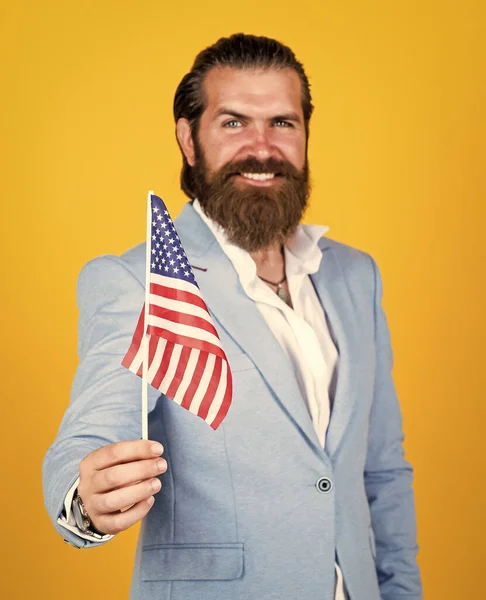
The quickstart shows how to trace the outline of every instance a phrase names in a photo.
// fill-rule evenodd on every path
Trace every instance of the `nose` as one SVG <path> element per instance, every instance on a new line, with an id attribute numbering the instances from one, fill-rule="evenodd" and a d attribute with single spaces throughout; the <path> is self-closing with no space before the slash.
<path id="1" fill-rule="evenodd" d="M 275 150 L 271 141 L 270 132 L 263 128 L 255 128 L 252 138 L 251 143 L 251 152 L 254 156 L 260 160 L 265 160 L 274 154 Z"/>

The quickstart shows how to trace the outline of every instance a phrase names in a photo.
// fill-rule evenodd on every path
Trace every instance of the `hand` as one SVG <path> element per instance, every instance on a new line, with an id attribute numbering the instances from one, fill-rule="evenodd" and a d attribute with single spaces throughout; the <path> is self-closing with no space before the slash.
<path id="1" fill-rule="evenodd" d="M 167 463 L 161 456 L 163 452 L 162 444 L 149 440 L 119 442 L 105 446 L 88 454 L 80 463 L 80 478 L 78 490 L 90 519 L 97 530 L 106 534 L 115 534 L 127 529 L 145 516 L 154 503 L 154 496 L 161 488 L 161 481 L 156 477 L 167 470 Z"/>

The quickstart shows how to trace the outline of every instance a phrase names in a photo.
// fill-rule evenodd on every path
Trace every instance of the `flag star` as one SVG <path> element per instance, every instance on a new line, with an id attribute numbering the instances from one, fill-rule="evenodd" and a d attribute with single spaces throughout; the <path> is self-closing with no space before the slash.
<path id="1" fill-rule="evenodd" d="M 168 247 L 165 243 L 163 246 L 164 250 L 167 250 Z"/>
<path id="2" fill-rule="evenodd" d="M 164 212 L 165 215 L 169 215 L 169 213 L 166 209 Z"/>
<path id="3" fill-rule="evenodd" d="M 154 221 L 153 220 L 152 224 L 155 228 L 156 225 L 156 222 Z"/>
<path id="4" fill-rule="evenodd" d="M 157 257 L 155 257 L 155 261 L 158 262 L 159 262 L 159 258 Z"/>
<path id="5" fill-rule="evenodd" d="M 170 244 L 174 244 L 174 240 L 175 239 L 171 238 L 168 240 Z"/>
<path id="6" fill-rule="evenodd" d="M 186 264 L 183 260 L 180 264 L 182 268 L 185 268 L 186 266 Z"/>
<path id="7" fill-rule="evenodd" d="M 154 254 L 156 253 L 156 250 L 152 248 L 151 253 Z"/>
<path id="8" fill-rule="evenodd" d="M 169 257 L 172 255 L 172 252 L 168 251 L 167 253 L 166 251 L 166 256 Z"/>
<path id="9" fill-rule="evenodd" d="M 162 258 L 161 261 L 162 264 L 165 264 L 166 260 L 165 258 Z"/>
<path id="10" fill-rule="evenodd" d="M 165 271 L 167 272 L 169 269 L 170 268 L 166 265 L 164 268 Z"/>
<path id="11" fill-rule="evenodd" d="M 177 257 L 178 260 L 181 260 L 182 259 L 182 255 L 180 254 L 178 254 Z"/>
<path id="12" fill-rule="evenodd" d="M 155 268 L 156 264 L 157 263 L 152 262 L 151 267 L 151 268 Z"/>
<path id="13" fill-rule="evenodd" d="M 161 221 L 162 220 L 162 216 L 160 215 L 161 214 L 157 215 L 157 221 Z"/>
<path id="14" fill-rule="evenodd" d="M 170 231 L 165 231 L 164 233 L 166 237 L 167 237 L 171 235 Z"/>
<path id="15" fill-rule="evenodd" d="M 156 229 L 157 236 L 159 233 L 160 235 L 160 229 Z"/>
<path id="16" fill-rule="evenodd" d="M 175 267 L 173 270 L 173 272 L 177 274 L 179 270 L 179 268 Z"/>
<path id="17" fill-rule="evenodd" d="M 157 249 L 160 248 L 160 245 L 157 241 L 156 246 Z"/>
<path id="18" fill-rule="evenodd" d="M 154 213 L 157 213 L 159 209 L 157 208 L 159 207 L 154 207 L 153 210 Z"/>
<path id="19" fill-rule="evenodd" d="M 161 226 L 161 227 L 165 229 L 167 227 L 167 223 L 164 222 Z"/>
<path id="20" fill-rule="evenodd" d="M 184 271 L 184 274 L 187 278 L 189 276 L 189 272 L 188 271 Z"/>
<path id="21" fill-rule="evenodd" d="M 175 263 L 175 262 L 173 259 L 169 261 L 169 263 L 172 267 Z"/>
<path id="22" fill-rule="evenodd" d="M 156 240 L 156 236 L 154 235 L 152 235 L 152 240 L 155 241 Z"/>
<path id="23" fill-rule="evenodd" d="M 159 250 L 159 255 L 162 255 L 163 253 L 163 251 L 161 250 Z"/>

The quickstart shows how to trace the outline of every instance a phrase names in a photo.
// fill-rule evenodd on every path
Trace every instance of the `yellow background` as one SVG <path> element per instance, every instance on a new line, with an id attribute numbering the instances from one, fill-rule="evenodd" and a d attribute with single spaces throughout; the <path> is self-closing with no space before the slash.
<path id="1" fill-rule="evenodd" d="M 273 36 L 290 45 L 304 63 L 310 77 L 316 110 L 311 126 L 310 158 L 315 189 L 307 221 L 330 225 L 329 236 L 372 253 L 381 268 L 396 360 L 394 373 L 404 415 L 407 456 L 414 465 L 421 565 L 426 599 L 441 600 L 486 597 L 484 572 L 486 439 L 484 401 L 485 378 L 484 203 L 486 27 L 484 1 L 357 1 L 205 2 L 123 1 L 47 2 L 3 1 L 0 11 L 1 92 L 0 101 L 2 232 L 2 456 L 1 530 L 2 598 L 89 599 L 127 598 L 137 530 L 128 531 L 100 550 L 78 551 L 63 543 L 47 519 L 41 493 L 41 460 L 54 437 L 66 405 L 77 360 L 75 282 L 82 265 L 97 254 L 121 252 L 143 240 L 146 192 L 151 188 L 164 197 L 175 217 L 185 199 L 178 185 L 180 162 L 171 113 L 174 90 L 198 51 L 222 36 L 240 31 Z"/>

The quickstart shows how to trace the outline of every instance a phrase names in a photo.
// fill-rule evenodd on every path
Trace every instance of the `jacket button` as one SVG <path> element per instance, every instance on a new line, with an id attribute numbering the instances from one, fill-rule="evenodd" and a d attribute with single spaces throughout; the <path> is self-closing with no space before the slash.
<path id="1" fill-rule="evenodd" d="M 319 492 L 323 493 L 327 493 L 331 491 L 333 486 L 331 480 L 327 477 L 321 477 L 317 480 L 316 485 L 316 487 Z"/>

